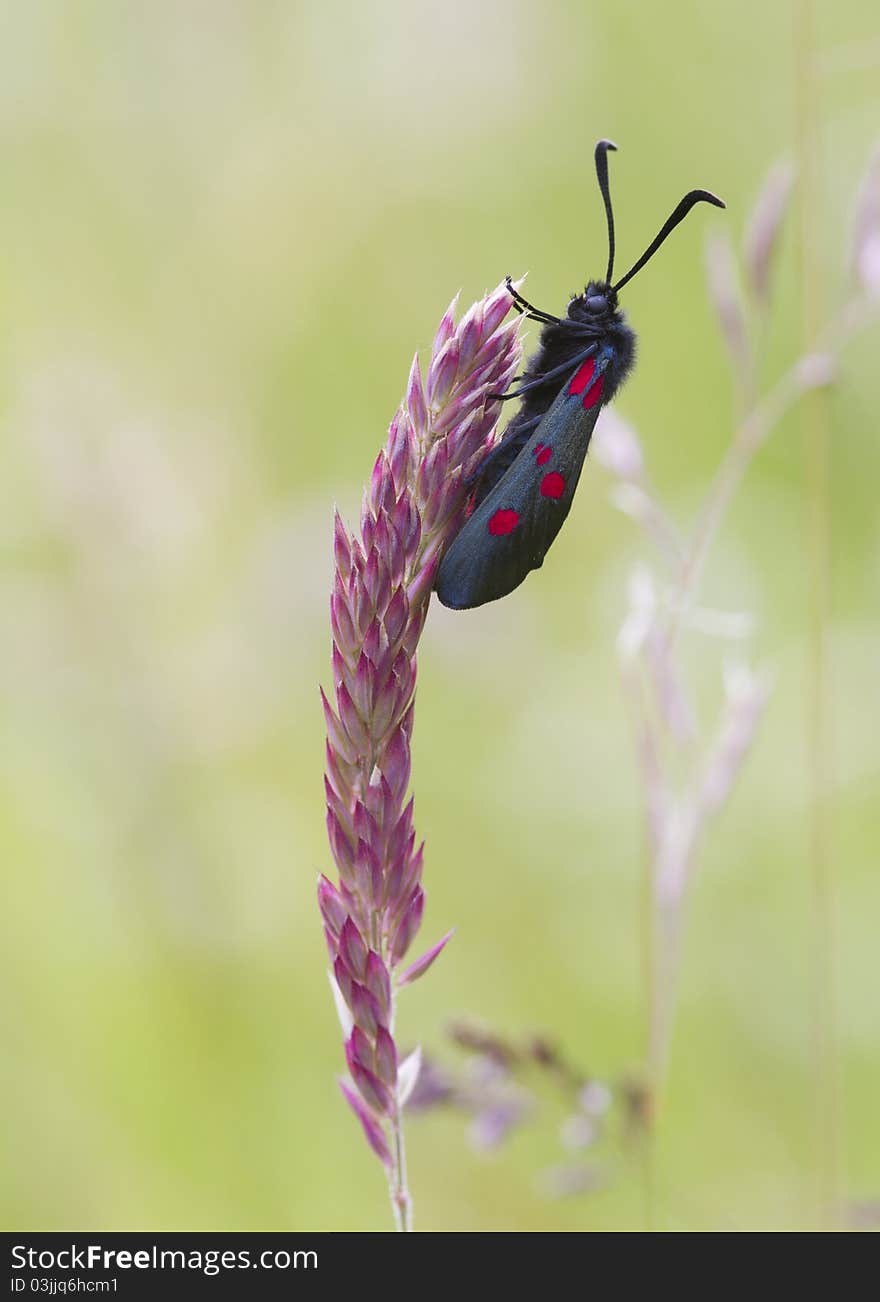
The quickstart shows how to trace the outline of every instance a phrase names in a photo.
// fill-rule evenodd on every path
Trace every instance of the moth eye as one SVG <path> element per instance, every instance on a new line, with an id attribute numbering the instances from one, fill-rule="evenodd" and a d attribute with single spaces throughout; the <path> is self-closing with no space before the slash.
<path id="1" fill-rule="evenodd" d="M 586 307 L 592 311 L 603 311 L 607 306 L 607 299 L 602 295 L 592 295 L 586 299 Z"/>

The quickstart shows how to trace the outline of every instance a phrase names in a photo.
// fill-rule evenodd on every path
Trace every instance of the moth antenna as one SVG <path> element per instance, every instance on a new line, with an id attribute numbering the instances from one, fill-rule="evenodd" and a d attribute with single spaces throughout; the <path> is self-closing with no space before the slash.
<path id="1" fill-rule="evenodd" d="M 613 271 L 615 252 L 615 240 L 613 212 L 610 193 L 607 154 L 608 150 L 617 151 L 617 146 L 609 140 L 603 139 L 598 142 L 595 149 L 595 163 L 598 182 L 605 208 L 607 222 L 609 255 L 605 283 L 610 284 Z"/>
<path id="2" fill-rule="evenodd" d="M 706 202 L 723 209 L 727 206 L 722 200 L 710 192 L 697 188 L 685 195 L 674 210 L 647 249 L 625 276 L 612 287 L 612 292 L 617 293 L 651 258 L 678 224 L 680 224 L 694 206 L 700 202 Z"/>

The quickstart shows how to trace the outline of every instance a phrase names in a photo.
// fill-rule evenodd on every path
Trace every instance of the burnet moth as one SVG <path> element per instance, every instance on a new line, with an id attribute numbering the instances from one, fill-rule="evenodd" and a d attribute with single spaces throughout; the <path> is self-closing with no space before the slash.
<path id="1" fill-rule="evenodd" d="M 722 200 L 700 188 L 685 195 L 641 257 L 617 283 L 612 284 L 615 250 L 613 213 L 609 189 L 607 152 L 617 147 L 607 139 L 599 141 L 595 150 L 596 171 L 607 218 L 609 255 L 605 279 L 588 283 L 583 293 L 572 297 L 564 318 L 536 309 L 506 281 L 516 310 L 541 324 L 540 343 L 521 377 L 521 387 L 492 397 L 523 400 L 501 439 L 482 462 L 474 486 L 468 518 L 443 557 L 434 586 L 442 604 L 455 609 L 473 608 L 507 595 L 520 584 L 531 570 L 539 568 L 568 514 L 598 415 L 622 384 L 634 363 L 635 335 L 618 306 L 618 292 L 643 267 L 695 204 L 702 201 L 724 208 Z"/>

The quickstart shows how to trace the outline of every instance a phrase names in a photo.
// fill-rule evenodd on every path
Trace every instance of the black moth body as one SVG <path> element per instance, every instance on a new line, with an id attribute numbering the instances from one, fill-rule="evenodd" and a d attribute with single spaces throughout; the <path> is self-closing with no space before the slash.
<path id="1" fill-rule="evenodd" d="M 520 408 L 506 427 L 503 437 L 482 464 L 474 501 L 478 504 L 511 466 L 535 429 L 565 385 L 559 374 L 571 376 L 592 344 L 604 349 L 606 360 L 601 402 L 607 404 L 624 381 L 635 360 L 636 336 L 622 313 L 608 304 L 608 285 L 593 281 L 582 294 L 571 298 L 566 319 L 547 321 L 541 328 L 538 348 L 529 361 L 522 375 L 523 394 Z M 600 307 L 586 308 L 589 300 Z"/>
<path id="2" fill-rule="evenodd" d="M 696 202 L 705 201 L 724 208 L 722 201 L 703 189 L 691 191 L 681 201 L 643 255 L 622 279 L 613 285 L 614 229 L 607 170 L 607 151 L 616 147 L 604 139 L 595 146 L 596 170 L 607 216 L 609 245 L 608 271 L 603 281 L 591 281 L 582 294 L 573 296 L 563 319 L 534 308 L 507 282 L 516 309 L 542 324 L 539 346 L 522 375 L 520 387 L 497 397 L 523 400 L 500 440 L 481 463 L 469 506 L 470 514 L 442 559 L 434 587 L 442 604 L 457 609 L 472 608 L 507 595 L 520 584 L 531 570 L 540 568 L 569 511 L 596 421 L 604 404 L 611 400 L 634 364 L 635 335 L 617 304 L 617 291 L 637 273 Z"/>

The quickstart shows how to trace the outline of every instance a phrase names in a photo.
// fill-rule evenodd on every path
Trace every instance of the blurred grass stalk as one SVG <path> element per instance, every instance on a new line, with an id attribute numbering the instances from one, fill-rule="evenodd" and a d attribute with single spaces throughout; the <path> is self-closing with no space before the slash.
<path id="1" fill-rule="evenodd" d="M 747 224 L 741 261 L 727 235 L 712 235 L 707 248 L 707 280 L 734 377 L 740 419 L 688 540 L 684 542 L 650 486 L 638 437 L 613 411 L 603 414 L 594 442 L 594 455 L 617 479 L 612 500 L 642 526 L 665 573 L 662 584 L 646 566 L 638 569 L 631 578 L 628 613 L 618 639 L 624 689 L 632 708 L 644 807 L 645 868 L 641 926 L 646 1007 L 644 1201 L 646 1227 L 655 1224 L 654 1134 L 670 1055 L 684 909 L 706 825 L 729 797 L 771 691 L 769 679 L 741 664 L 727 664 L 723 676 L 725 701 L 714 745 L 701 755 L 698 727 L 685 678 L 674 652 L 683 627 L 730 642 L 749 636 L 750 616 L 700 608 L 695 601 L 707 558 L 737 490 L 757 453 L 795 403 L 832 383 L 839 360 L 855 334 L 875 319 L 880 291 L 880 151 L 868 168 L 857 215 L 853 262 L 856 286 L 843 308 L 822 331 L 804 326 L 801 355 L 764 395 L 759 394 L 760 341 L 772 300 L 772 266 L 792 190 L 790 169 L 779 163 L 771 170 Z M 811 418 L 810 441 L 814 586 L 813 618 L 812 803 L 814 873 L 817 1090 L 820 1126 L 823 1218 L 829 1217 L 836 1201 L 838 1128 L 836 1086 L 836 1040 L 833 1005 L 833 905 L 826 831 L 828 788 L 824 629 L 827 618 L 827 520 L 823 417 L 818 405 Z M 752 306 L 746 312 L 743 280 Z"/>
<path id="2" fill-rule="evenodd" d="M 827 410 L 823 393 L 808 394 L 803 411 L 807 490 L 807 552 L 809 556 L 809 610 L 810 652 L 807 694 L 807 750 L 809 765 L 809 849 L 812 895 L 812 1027 L 815 1097 L 816 1227 L 823 1231 L 840 1227 L 841 1135 L 837 1011 L 837 884 L 832 845 L 832 790 L 833 776 L 831 702 L 829 689 L 827 633 L 830 617 L 831 528 L 829 499 Z M 818 327 L 819 303 L 816 232 L 818 163 L 821 145 L 816 115 L 815 20 L 812 0 L 797 0 L 794 13 L 794 50 L 795 132 L 799 174 L 798 211 L 798 262 L 800 274 L 801 347 L 809 347 Z"/>
<path id="3" fill-rule="evenodd" d="M 335 578 L 330 602 L 334 705 L 322 694 L 327 734 L 325 784 L 328 838 L 339 875 L 338 887 L 322 875 L 317 892 L 332 968 L 330 979 L 344 1036 L 349 1078 L 338 1082 L 372 1149 L 386 1169 L 396 1226 L 403 1231 L 412 1230 L 412 1202 L 408 1186 L 403 1131 L 403 1108 L 419 1074 L 418 1048 L 399 1064 L 395 1025 L 398 991 L 424 974 L 450 939 L 450 933 L 402 971 L 401 964 L 421 924 L 425 897 L 421 883 L 424 845 L 417 848 L 409 790 L 416 677 L 416 651 L 427 614 L 438 558 L 460 524 L 467 496 L 466 482 L 489 448 L 502 405 L 488 396 L 505 390 L 519 366 L 521 351 L 517 321 L 503 325 L 513 300 L 504 284 L 470 309 L 456 327 L 452 302 L 438 328 L 424 385 L 417 356 L 412 365 L 405 401 L 392 421 L 386 445 L 377 457 L 364 496 L 359 537 L 349 535 L 337 513 L 334 532 Z"/>

